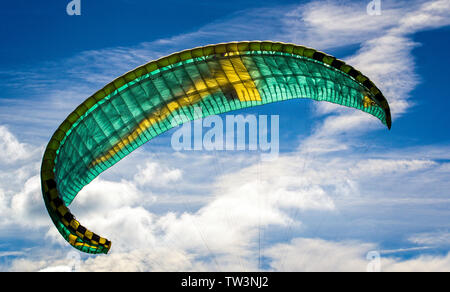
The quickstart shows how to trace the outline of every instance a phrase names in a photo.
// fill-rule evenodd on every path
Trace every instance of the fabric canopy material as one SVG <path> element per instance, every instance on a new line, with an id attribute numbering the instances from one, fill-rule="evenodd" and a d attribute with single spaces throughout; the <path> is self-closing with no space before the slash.
<path id="1" fill-rule="evenodd" d="M 194 114 L 194 107 L 200 107 L 203 117 L 286 100 L 304 98 L 330 102 L 361 110 L 376 117 L 390 129 L 391 117 L 388 103 L 378 88 L 366 77 L 352 67 L 333 57 L 313 49 L 295 45 L 271 42 L 237 42 L 208 46 L 180 52 L 146 64 L 116 79 L 82 103 L 61 125 L 50 140 L 44 155 L 41 173 L 43 195 L 46 207 L 55 225 L 64 238 L 75 248 L 88 253 L 108 253 L 112 242 L 88 230 L 79 223 L 67 208 L 81 189 L 107 169 L 145 143 L 179 124 L 200 118 Z M 173 120 L 176 115 L 183 115 L 186 120 Z"/>

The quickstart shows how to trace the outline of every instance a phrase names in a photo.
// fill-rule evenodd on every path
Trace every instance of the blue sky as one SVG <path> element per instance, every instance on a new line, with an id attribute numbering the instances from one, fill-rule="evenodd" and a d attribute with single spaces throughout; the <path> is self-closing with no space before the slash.
<path id="1" fill-rule="evenodd" d="M 72 249 L 60 238 L 47 215 L 40 195 L 39 166 L 44 147 L 55 129 L 75 107 L 97 90 L 118 76 L 146 62 L 180 50 L 220 42 L 246 40 L 269 40 L 295 43 L 316 48 L 345 60 L 366 74 L 381 88 L 391 105 L 394 118 L 392 130 L 388 131 L 375 119 L 349 109 L 303 100 L 270 105 L 241 112 L 280 116 L 280 158 L 272 162 L 259 162 L 256 152 L 174 152 L 170 146 L 171 132 L 149 143 L 109 170 L 80 193 L 71 208 L 81 222 L 113 240 L 114 244 L 110 255 L 95 257 L 82 256 L 82 270 L 272 270 L 366 270 L 368 251 L 381 252 L 383 270 L 450 270 L 450 182 L 450 143 L 448 127 L 450 118 L 446 111 L 450 104 L 447 86 L 450 62 L 446 54 L 450 49 L 450 3 L 446 0 L 424 1 L 382 1 L 382 16 L 370 16 L 366 12 L 367 1 L 263 1 L 194 1 L 166 1 L 155 3 L 147 1 L 82 1 L 82 16 L 68 16 L 65 11 L 69 1 L 20 1 L 4 3 L 0 12 L 2 41 L 0 48 L 0 149 L 4 154 L 0 161 L 0 270 L 46 270 L 67 265 L 67 255 Z M 134 243 L 127 246 L 125 237 Z"/>

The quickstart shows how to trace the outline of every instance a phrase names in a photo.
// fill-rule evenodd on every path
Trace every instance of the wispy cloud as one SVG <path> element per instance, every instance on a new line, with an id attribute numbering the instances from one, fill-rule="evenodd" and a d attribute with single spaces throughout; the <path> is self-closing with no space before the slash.
<path id="1" fill-rule="evenodd" d="M 414 243 L 420 245 L 424 245 L 438 247 L 449 247 L 450 245 L 450 232 L 441 231 L 441 232 L 422 233 L 416 234 L 410 237 L 409 240 Z"/>

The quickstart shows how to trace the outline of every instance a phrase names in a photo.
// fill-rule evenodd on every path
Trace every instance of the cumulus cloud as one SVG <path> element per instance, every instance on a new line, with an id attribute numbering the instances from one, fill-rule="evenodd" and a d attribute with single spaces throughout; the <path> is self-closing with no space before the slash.
<path id="1" fill-rule="evenodd" d="M 95 230 L 101 230 L 114 242 L 115 250 L 120 251 L 144 248 L 150 246 L 161 248 L 168 244 L 176 245 L 180 250 L 190 250 L 205 253 L 248 254 L 247 247 L 254 244 L 254 236 L 258 226 L 280 225 L 287 226 L 297 223 L 284 212 L 289 209 L 312 210 L 333 210 L 334 204 L 322 188 L 314 186 L 306 182 L 298 182 L 295 176 L 286 177 L 279 182 L 269 173 L 259 181 L 256 167 L 250 167 L 235 173 L 226 174 L 211 190 L 211 194 L 198 210 L 189 210 L 189 197 L 179 198 L 178 204 L 184 205 L 185 212 L 170 212 L 157 215 L 142 207 L 142 202 L 148 202 L 148 193 L 140 188 L 139 180 L 115 182 L 98 179 L 84 189 L 71 207 L 75 214 L 78 214 L 84 224 Z M 137 168 L 135 177 L 140 176 L 147 169 Z M 59 237 L 55 232 L 51 234 L 56 241 Z M 153 203 L 158 203 L 158 196 L 154 196 Z M 267 164 L 267 170 L 275 168 Z M 293 170 L 289 168 L 286 173 Z M 209 163 L 207 158 L 204 163 Z"/>
<path id="2" fill-rule="evenodd" d="M 0 125 L 0 151 L 2 154 L 0 157 L 0 163 L 11 164 L 16 162 L 19 160 L 23 160 L 29 158 L 31 155 L 29 146 L 23 143 L 20 143 L 14 135 L 9 131 L 7 127 Z"/>
<path id="3" fill-rule="evenodd" d="M 134 179 L 138 185 L 152 185 L 161 187 L 166 186 L 171 183 L 175 183 L 181 179 L 182 175 L 182 171 L 179 169 L 170 169 L 163 165 L 158 164 L 153 162 L 154 163 L 150 162 L 145 165 L 145 167 L 141 167 L 139 172 L 134 178 Z"/>
<path id="4" fill-rule="evenodd" d="M 131 181 L 124 180 L 118 181 L 110 181 L 98 178 L 84 188 L 77 196 L 75 203 L 71 206 L 75 208 L 79 208 L 88 214 L 99 212 L 105 212 L 126 205 L 135 205 L 140 200 L 142 196 L 136 185 Z"/>
<path id="5" fill-rule="evenodd" d="M 358 241 L 333 241 L 314 238 L 295 238 L 288 242 L 271 246 L 265 252 L 268 268 L 265 270 L 278 272 L 285 271 L 297 271 L 312 272 L 321 271 L 360 272 L 371 270 L 371 265 L 376 265 L 376 271 L 387 272 L 450 271 L 450 254 L 442 255 L 422 255 L 409 259 L 388 255 L 378 251 L 377 245 Z M 44 260 L 20 259 L 14 261 L 10 270 L 15 271 L 70 271 L 74 266 L 79 271 L 128 271 L 132 272 L 155 271 L 234 271 L 238 270 L 255 271 L 259 269 L 256 261 L 252 261 L 247 258 L 235 258 L 225 255 L 218 254 L 214 260 L 201 261 L 196 258 L 195 254 L 175 247 L 156 247 L 158 248 L 134 250 L 122 253 L 113 253 L 107 256 L 103 255 L 80 260 L 74 263 L 68 256 Z M 369 257 L 370 252 L 379 255 L 380 262 L 373 262 L 373 258 Z"/>
<path id="6" fill-rule="evenodd" d="M 372 244 L 366 244 L 358 242 L 337 242 L 327 241 L 320 239 L 310 239 L 298 238 L 289 243 L 275 245 L 268 250 L 267 254 L 272 260 L 270 265 L 276 271 L 303 271 L 307 272 L 318 271 L 352 271 L 365 272 L 367 268 L 368 262 L 365 257 L 369 251 L 373 250 L 377 247 Z"/>
<path id="7" fill-rule="evenodd" d="M 396 181 L 421 169 L 435 169 L 440 167 L 436 162 L 412 160 L 388 160 L 376 159 L 364 161 L 357 157 L 328 160 L 318 157 L 309 161 L 295 153 L 281 156 L 278 160 L 245 167 L 238 171 L 225 174 L 211 187 L 212 195 L 198 210 L 156 214 L 140 206 L 146 195 L 133 180 L 117 182 L 102 180 L 95 181 L 92 188 L 86 188 L 72 206 L 73 210 L 79 210 L 80 220 L 94 230 L 99 231 L 113 241 L 113 249 L 110 255 L 87 260 L 81 269 L 142 271 L 243 270 L 258 270 L 258 232 L 263 231 L 303 228 L 303 217 L 296 216 L 294 210 L 316 212 L 335 212 L 338 207 L 342 212 L 341 203 L 337 204 L 342 198 L 360 196 L 361 184 L 368 177 L 375 180 L 388 170 Z M 367 265 L 366 253 L 377 248 L 376 244 L 350 240 L 340 242 L 304 238 L 267 247 L 262 255 L 271 260 L 271 270 L 348 270 L 363 271 Z M 400 258 L 386 262 L 386 267 L 399 268 Z M 64 244 L 59 235 L 54 232 L 50 235 L 54 241 Z M 138 168 L 135 176 L 143 170 Z M 293 237 L 297 232 L 288 233 Z M 57 262 L 50 265 L 58 267 Z M 388 192 L 385 197 L 393 195 Z M 372 187 L 364 185 L 364 189 Z"/>
<path id="8" fill-rule="evenodd" d="M 23 189 L 18 193 L 13 196 L 11 200 L 11 208 L 12 216 L 16 217 L 15 223 L 22 225 L 29 228 L 35 228 L 41 226 L 48 226 L 48 216 L 44 207 L 42 198 L 40 178 L 39 176 L 34 176 L 25 182 Z"/>
<path id="9" fill-rule="evenodd" d="M 267 251 L 267 255 L 272 259 L 271 266 L 275 271 L 304 271 L 308 272 L 321 271 L 362 272 L 371 270 L 369 265 L 378 264 L 370 261 L 373 260 L 368 256 L 370 252 L 374 252 L 380 256 L 380 261 L 377 270 L 384 272 L 407 272 L 430 271 L 439 271 L 446 272 L 450 271 L 450 254 L 442 256 L 423 255 L 412 259 L 403 259 L 399 257 L 385 256 L 384 254 L 377 251 L 377 246 L 373 244 L 354 241 L 346 241 L 340 242 L 317 239 L 296 238 L 289 243 L 276 245 L 272 247 Z"/>
<path id="10" fill-rule="evenodd" d="M 19 141 L 14 134 L 9 131 L 6 127 L 0 125 L 0 149 L 3 153 L 0 160 L 4 160 L 0 166 L 0 214 L 2 215 L 0 219 L 0 227 L 3 227 L 16 225 L 25 228 L 35 228 L 44 225 L 48 220 L 45 216 L 45 211 L 42 207 L 43 203 L 42 199 L 39 174 L 37 175 L 39 169 L 40 147 L 36 147 Z"/>
<path id="11" fill-rule="evenodd" d="M 150 250 L 138 250 L 125 253 L 116 253 L 106 257 L 99 257 L 90 259 L 80 266 L 81 271 L 127 271 L 134 272 L 157 271 L 204 271 L 209 270 L 207 267 L 196 261 L 191 253 L 188 253 L 182 250 L 171 248 L 157 248 Z"/>

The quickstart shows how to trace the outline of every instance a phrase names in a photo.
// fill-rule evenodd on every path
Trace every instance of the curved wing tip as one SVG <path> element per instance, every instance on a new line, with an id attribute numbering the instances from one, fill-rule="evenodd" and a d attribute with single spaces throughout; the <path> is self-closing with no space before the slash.
<path id="1" fill-rule="evenodd" d="M 390 111 L 387 112 L 386 124 L 389 130 L 391 130 L 392 124 L 392 120 Z"/>
<path id="2" fill-rule="evenodd" d="M 111 248 L 112 244 L 112 243 L 113 242 L 109 241 L 109 245 L 105 251 L 104 250 L 104 254 L 108 254 Z"/>

